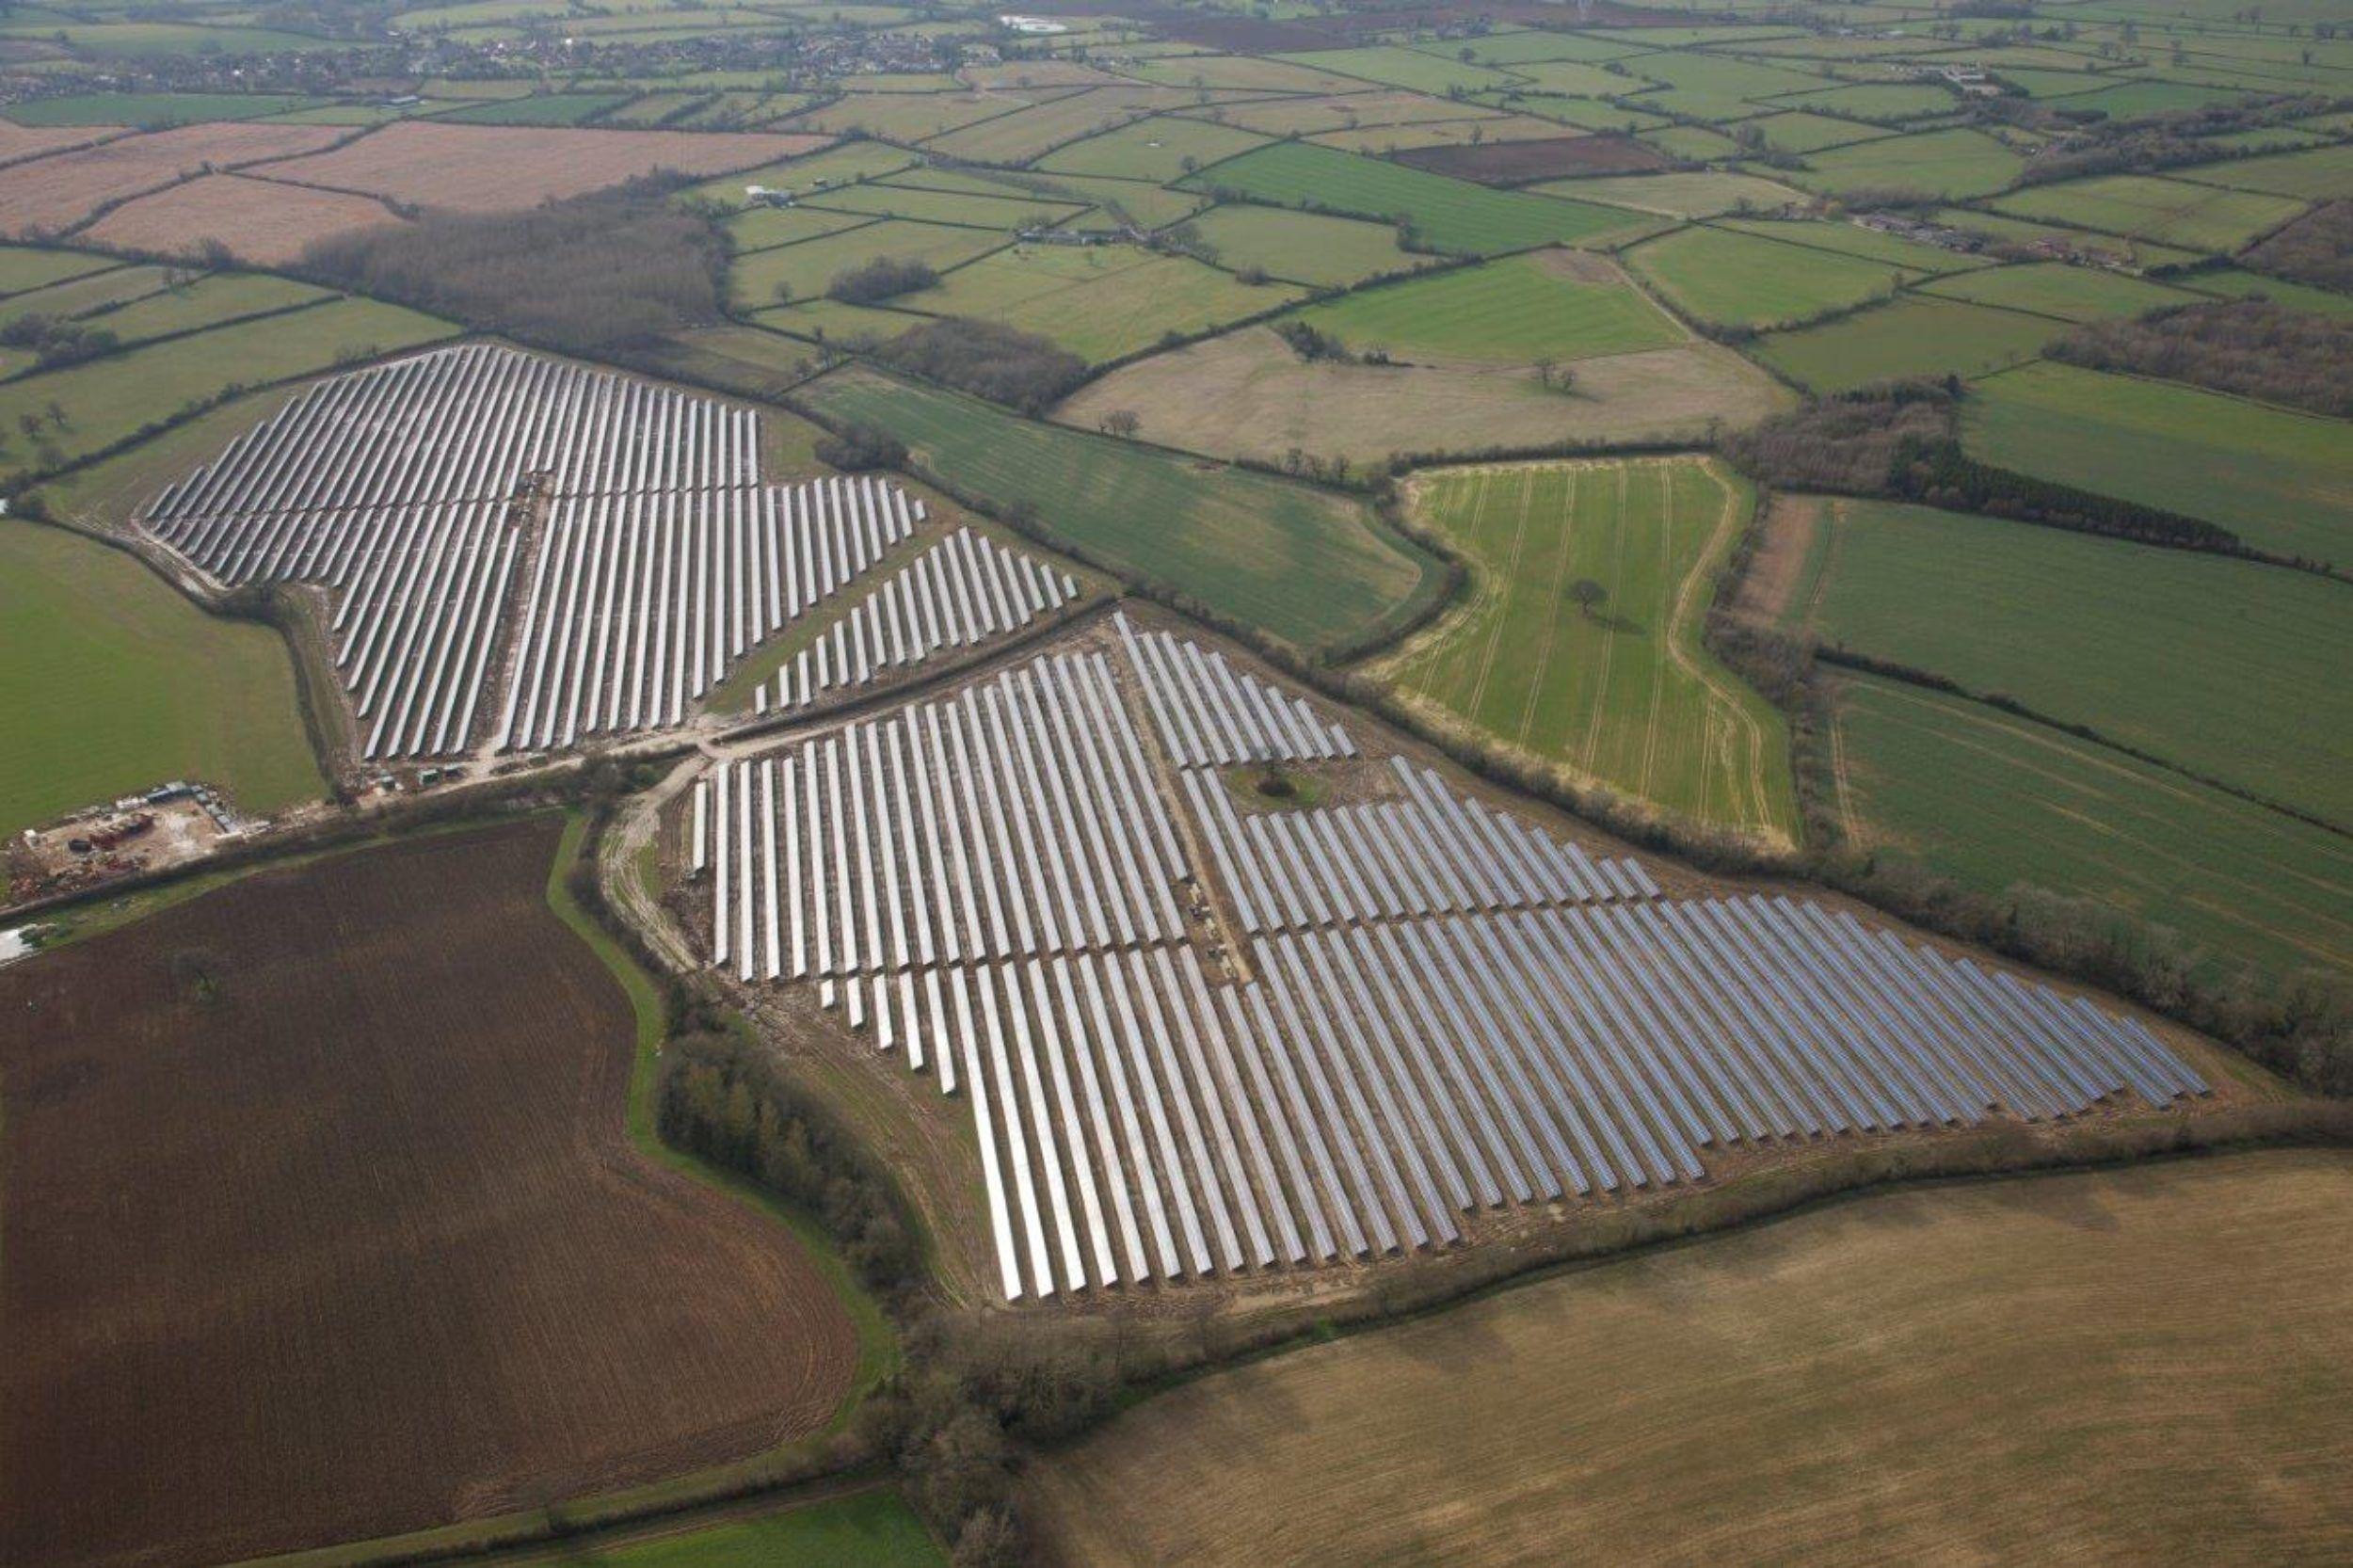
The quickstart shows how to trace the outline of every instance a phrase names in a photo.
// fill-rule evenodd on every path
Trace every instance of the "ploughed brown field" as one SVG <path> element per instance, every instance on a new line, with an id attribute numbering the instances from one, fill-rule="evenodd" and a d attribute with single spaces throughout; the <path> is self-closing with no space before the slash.
<path id="1" fill-rule="evenodd" d="M 254 876 L 105 936 L 0 972 L 0 1563 L 206 1563 L 395 1532 L 621 1485 L 750 1453 L 824 1424 L 849 1387 L 856 1348 L 852 1324 L 788 1232 L 731 1200 L 638 1159 L 621 1130 L 635 1032 L 628 1000 L 611 973 L 544 903 L 558 828 L 545 821 L 422 840 Z"/>
<path id="2" fill-rule="evenodd" d="M 1408 149 L 1394 154 L 1394 161 L 1439 174 L 1493 184 L 1516 184 L 1556 178 L 1655 171 L 1672 167 L 1672 160 L 1647 145 L 1625 136 L 1606 134 Z"/>
<path id="3" fill-rule="evenodd" d="M 273 178 L 434 207 L 480 212 L 521 208 L 605 187 L 664 168 L 698 177 L 755 167 L 826 146 L 831 138 L 810 134 L 710 133 L 452 125 L 408 120 L 393 123 L 324 153 L 287 161 L 268 170 Z"/>
<path id="4" fill-rule="evenodd" d="M 273 267 L 296 262 L 313 242 L 344 232 L 399 221 L 380 200 L 371 197 L 315 189 L 244 175 L 208 175 L 136 199 L 109 212 L 85 232 L 88 240 L 102 246 L 165 254 L 200 254 L 207 242 L 218 242 L 240 259 Z"/>
<path id="5" fill-rule="evenodd" d="M 34 157 L 0 168 L 0 231 L 20 235 L 34 230 L 59 231 L 86 220 L 103 205 L 163 187 L 208 168 L 221 169 L 317 151 L 350 133 L 332 126 L 207 123 L 123 136 L 81 150 Z"/>

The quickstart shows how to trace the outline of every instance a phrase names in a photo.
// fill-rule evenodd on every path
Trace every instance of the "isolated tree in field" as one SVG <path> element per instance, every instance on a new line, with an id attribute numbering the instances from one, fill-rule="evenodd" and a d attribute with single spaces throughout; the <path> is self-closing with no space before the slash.
<path id="1" fill-rule="evenodd" d="M 1131 409 L 1115 409 L 1108 412 L 1101 418 L 1100 426 L 1104 432 L 1122 437 L 1132 437 L 1140 428 L 1140 416 Z"/>
<path id="2" fill-rule="evenodd" d="M 18 424 L 20 427 L 28 440 L 38 439 L 42 427 L 41 417 L 37 413 L 29 410 L 20 415 Z"/>
<path id="3" fill-rule="evenodd" d="M 1607 588 L 1595 580 L 1589 578 L 1580 578 L 1568 584 L 1567 593 L 1570 600 L 1577 604 L 1585 618 L 1591 619 L 1609 596 Z"/>
<path id="4" fill-rule="evenodd" d="M 791 303 L 793 297 L 792 284 L 787 280 L 778 280 L 774 286 L 773 296 L 777 304 L 782 305 Z"/>

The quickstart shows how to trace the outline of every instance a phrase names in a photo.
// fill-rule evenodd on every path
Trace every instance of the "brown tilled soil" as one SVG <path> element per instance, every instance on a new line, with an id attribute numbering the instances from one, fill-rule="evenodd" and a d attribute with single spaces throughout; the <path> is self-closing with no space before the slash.
<path id="1" fill-rule="evenodd" d="M 77 152 L 60 152 L 0 168 L 0 231 L 19 235 L 33 230 L 59 231 L 85 220 L 103 204 L 158 188 L 209 167 L 222 168 L 313 151 L 329 145 L 350 132 L 330 126 L 206 123 L 122 137 Z"/>
<path id="2" fill-rule="evenodd" d="M 378 200 L 371 197 L 319 190 L 240 175 L 210 175 L 137 199 L 113 210 L 85 232 L 96 244 L 160 253 L 200 253 L 207 241 L 217 241 L 241 259 L 269 266 L 293 263 L 314 241 L 343 232 L 400 221 Z"/>
<path id="3" fill-rule="evenodd" d="M 1648 145 L 1616 135 L 1594 135 L 1409 149 L 1394 154 L 1394 161 L 1436 173 L 1493 184 L 1508 185 L 1556 178 L 1652 171 L 1670 168 L 1673 161 Z M 1596 194 L 1606 196 L 1606 187 L 1596 187 Z"/>
<path id="4" fill-rule="evenodd" d="M 745 1208 L 636 1158 L 620 1128 L 634 1032 L 616 982 L 543 901 L 556 828 L 542 822 L 424 840 L 258 875 L 98 939 L 0 972 L 0 1080 L 7 1096 L 0 1192 L 0 1563 L 207 1563 L 391 1533 L 648 1480 L 749 1453 L 818 1428 L 844 1396 L 856 1354 L 853 1326 L 790 1235 Z"/>
<path id="5" fill-rule="evenodd" d="M 412 120 L 389 125 L 334 151 L 272 166 L 272 178 L 385 198 L 415 205 L 479 212 L 520 208 L 619 184 L 662 168 L 699 176 L 755 167 L 828 145 L 829 136 L 803 134 L 716 133 L 452 125 Z"/>

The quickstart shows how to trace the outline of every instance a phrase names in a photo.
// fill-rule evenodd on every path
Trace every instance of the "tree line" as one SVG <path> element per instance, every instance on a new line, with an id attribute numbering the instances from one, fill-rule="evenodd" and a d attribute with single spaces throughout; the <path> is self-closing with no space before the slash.
<path id="1" fill-rule="evenodd" d="M 2180 381 L 2342 418 L 2353 416 L 2353 321 L 2291 310 L 2258 297 L 2233 301 L 2161 309 L 2137 318 L 2083 324 L 2046 349 L 2048 357 L 2093 370 L 2121 372 Z"/>

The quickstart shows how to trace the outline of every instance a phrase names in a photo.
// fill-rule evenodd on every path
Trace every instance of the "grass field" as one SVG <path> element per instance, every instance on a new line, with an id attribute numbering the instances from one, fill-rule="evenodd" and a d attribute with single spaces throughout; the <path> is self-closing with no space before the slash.
<path id="1" fill-rule="evenodd" d="M 729 247 L 738 254 L 811 239 L 876 221 L 872 215 L 855 211 L 830 211 L 806 206 L 784 208 L 761 206 L 744 209 L 723 221 Z"/>
<path id="2" fill-rule="evenodd" d="M 1496 190 L 1359 155 L 1288 141 L 1257 150 L 1189 177 L 1183 184 L 1204 190 L 1233 190 L 1251 199 L 1286 206 L 1305 206 L 1383 219 L 1407 218 L 1427 245 L 1445 251 L 1474 254 L 1524 248 L 1552 241 L 1577 241 L 1622 231 L 1640 221 L 1623 212 L 1576 201 Z"/>
<path id="3" fill-rule="evenodd" d="M 236 120 L 272 116 L 316 105 L 323 100 L 277 94 L 96 92 L 27 101 L 8 105 L 7 117 L 17 123 L 31 126 L 154 126 L 213 120 Z"/>
<path id="4" fill-rule="evenodd" d="M 1163 183 L 1180 178 L 1198 167 L 1231 157 L 1265 143 L 1266 136 L 1240 128 L 1184 119 L 1156 116 L 1059 149 L 1036 165 L 1046 172 L 1120 177 Z"/>
<path id="5" fill-rule="evenodd" d="M 2201 168 L 2189 172 L 2199 181 L 2238 188 L 2310 200 L 2330 200 L 2353 197 L 2353 147 L 2340 144 Z"/>
<path id="6" fill-rule="evenodd" d="M 1811 152 L 1806 157 L 1808 170 L 1790 176 L 1798 184 L 1833 193 L 1874 189 L 1897 189 L 1955 200 L 1988 195 L 2010 185 L 2026 166 L 2020 156 L 1981 132 L 1968 129 L 1950 129 L 1866 141 Z"/>
<path id="7" fill-rule="evenodd" d="M 1320 286 L 1347 286 L 1372 276 L 1408 271 L 1430 264 L 1433 259 L 1403 250 L 1387 225 L 1282 208 L 1236 203 L 1216 207 L 1191 219 L 1191 229 L 1214 248 L 1219 264 L 1238 271 L 1257 267 L 1274 277 Z"/>
<path id="8" fill-rule="evenodd" d="M 1380 346 L 1401 360 L 1476 364 L 1528 364 L 1541 359 L 1572 360 L 1679 344 L 1689 338 L 1683 328 L 1630 285 L 1604 259 L 1560 251 L 1538 251 L 1374 289 L 1301 310 L 1296 317 L 1338 337 L 1354 352 Z"/>
<path id="9" fill-rule="evenodd" d="M 1995 210 L 2027 218 L 2057 221 L 2131 238 L 2216 253 L 2233 251 L 2296 216 L 2306 204 L 2297 200 L 2259 192 L 2231 190 L 2169 179 L 2126 173 L 2030 187 L 1993 201 Z"/>
<path id="10" fill-rule="evenodd" d="M 266 273 L 221 273 L 203 278 L 182 288 L 156 292 L 88 317 L 89 326 L 112 332 L 126 345 L 173 334 L 203 329 L 264 312 L 277 312 L 325 299 L 324 290 Z"/>
<path id="11" fill-rule="evenodd" d="M 1625 252 L 1625 262 L 1689 315 L 1718 326 L 1757 328 L 1798 322 L 1892 293 L 1912 275 L 1880 262 L 1811 250 L 1795 250 L 1774 240 L 1707 227 L 1691 227 L 1643 244 Z"/>
<path id="12" fill-rule="evenodd" d="M 1032 1469 L 1026 1512 L 1067 1560 L 1101 1564 L 1689 1562 L 1977 1562 L 2341 1561 L 2353 1539 L 2353 1431 L 2344 1419 L 2353 1346 L 2353 1160 L 2339 1152 L 2300 1151 L 1879 1194 L 1728 1236 L 1557 1277 L 1403 1324 L 1278 1356 L 1155 1397 Z"/>
<path id="13" fill-rule="evenodd" d="M 2220 557 L 2137 546 L 2028 524 L 1883 503 L 1844 502 L 1811 626 L 1829 642 L 1952 679 L 1973 692 L 2004 694 L 2052 718 L 2092 726 L 2110 740 L 2340 824 L 2353 823 L 2353 690 L 2339 676 L 2353 659 L 2353 591 L 2329 579 Z"/>
<path id="14" fill-rule="evenodd" d="M 630 102 L 629 94 L 555 93 L 490 102 L 460 108 L 439 117 L 443 122 L 515 126 L 572 126 Z"/>
<path id="15" fill-rule="evenodd" d="M 2217 521 L 2262 550 L 2343 564 L 2353 559 L 2353 447 L 2343 422 L 2273 408 L 2175 384 L 2106 375 L 2053 363 L 2036 363 L 1979 382 L 1963 407 L 1964 441 L 1973 455 L 2021 472 Z"/>
<path id="16" fill-rule="evenodd" d="M 2102 269 L 2047 262 L 1967 273 L 1924 284 L 1924 292 L 2077 322 L 2135 315 L 2156 309 L 2198 302 L 2198 296 L 2183 290 Z"/>
<path id="17" fill-rule="evenodd" d="M 1047 336 L 1092 363 L 1117 359 L 1149 347 L 1170 332 L 1188 334 L 1280 307 L 1302 295 L 1296 286 L 1269 282 L 1254 286 L 1189 257 L 1160 254 L 1132 247 L 1087 248 L 1016 245 L 958 268 L 935 286 L 893 301 L 910 309 L 995 321 Z"/>
<path id="18" fill-rule="evenodd" d="M 794 301 L 823 296 L 835 278 L 878 258 L 922 261 L 943 271 L 1009 243 L 1009 234 L 988 231 L 891 219 L 737 257 L 729 265 L 728 294 L 739 309 L 755 309 L 778 303 L 777 287 L 784 284 Z"/>
<path id="19" fill-rule="evenodd" d="M 1701 641 L 1717 569 L 1748 520 L 1753 492 L 1727 470 L 1706 459 L 1681 459 L 1502 466 L 1433 474 L 1415 482 L 1414 509 L 1475 561 L 1475 589 L 1465 606 L 1383 666 L 1397 687 L 1522 750 L 1709 825 L 1789 836 L 1796 821 L 1783 717 L 1706 652 Z M 1609 597 L 1590 613 L 1574 603 L 1569 588 L 1582 580 L 1600 584 Z"/>
<path id="20" fill-rule="evenodd" d="M 1993 896 L 2023 883 L 2097 902 L 2122 914 L 2176 930 L 2225 969 L 2251 964 L 2280 976 L 2306 968 L 2343 970 L 2353 966 L 2353 842 L 2115 751 L 1977 703 L 1906 684 L 1856 676 L 1839 685 L 1833 749 L 1841 811 L 1867 845 L 1907 852 L 1933 870 Z"/>
<path id="21" fill-rule="evenodd" d="M 291 655 L 280 634 L 266 626 L 209 616 L 129 555 L 56 528 L 0 520 L 0 709 L 8 714 L 8 744 L 0 746 L 0 836 L 46 820 L 66 810 L 183 776 L 226 789 L 240 809 L 264 814 L 324 792 L 300 714 Z"/>
<path id="22" fill-rule="evenodd" d="M 1309 648 L 1354 638 L 1405 612 L 1435 588 L 1436 563 L 1411 544 L 1380 529 L 1361 504 L 1241 470 L 1214 470 L 1167 454 L 1016 418 L 969 397 L 917 387 L 854 367 L 827 375 L 802 393 L 824 413 L 875 424 L 898 434 L 930 468 L 1000 506 L 1026 503 L 1056 533 L 1081 545 L 1112 568 L 1155 578 L 1223 613 Z"/>
<path id="23" fill-rule="evenodd" d="M 570 1551 L 539 1560 L 564 1562 L 575 1568 L 946 1568 L 950 1560 L 897 1491 L 877 1488 L 762 1515 L 599 1550 Z"/>
<path id="24" fill-rule="evenodd" d="M 1748 345 L 1753 356 L 1809 388 L 1825 392 L 1848 390 L 1879 380 L 1913 376 L 1977 376 L 2034 358 L 2047 343 L 2066 332 L 2066 323 L 1909 292 L 1891 301 L 1819 326 L 1765 335 Z"/>
<path id="25" fill-rule="evenodd" d="M 80 253 L 0 246 L 0 294 L 11 295 L 115 267 L 120 264 L 111 258 Z"/>
<path id="26" fill-rule="evenodd" d="M 285 317 L 214 330 L 0 384 L 0 428 L 15 431 L 26 415 L 43 415 L 54 401 L 67 416 L 40 440 L 64 459 L 97 452 L 233 385 L 256 385 L 325 369 L 344 358 L 392 351 L 452 335 L 456 328 L 430 316 L 354 296 L 328 302 Z"/>
<path id="27" fill-rule="evenodd" d="M 1478 453 L 1493 449 L 1699 441 L 1708 439 L 1711 422 L 1732 429 L 1751 424 L 1792 400 L 1775 382 L 1730 350 L 1705 343 L 1577 361 L 1573 389 L 1545 390 L 1530 365 L 1379 366 L 1304 360 L 1270 329 L 1252 328 L 1137 360 L 1083 388 L 1054 411 L 1056 419 L 1092 429 L 1105 413 L 1123 409 L 1140 414 L 1144 439 L 1214 456 L 1281 463 L 1292 452 L 1372 465 L 1398 454 Z"/>
<path id="28" fill-rule="evenodd" d="M 1803 219 L 1753 219 L 1727 217 L 1716 226 L 1800 247 L 1853 256 L 1924 276 L 1967 270 L 1996 264 L 1994 258 L 1945 249 L 1847 222 Z"/>
<path id="29" fill-rule="evenodd" d="M 811 195 L 803 199 L 824 209 L 939 223 L 1004 230 L 1049 226 L 1074 216 L 1083 210 L 1080 204 L 1060 202 L 1038 197 L 1012 197 L 921 188 L 877 181 Z"/>
<path id="30" fill-rule="evenodd" d="M 1712 216 L 1742 208 L 1769 211 L 1790 203 L 1804 203 L 1812 199 L 1777 182 L 1752 175 L 1720 170 L 1699 170 L 1549 182 L 1530 188 L 1545 194 L 1583 197 L 1601 203 L 1678 217 L 1697 218 Z"/>

